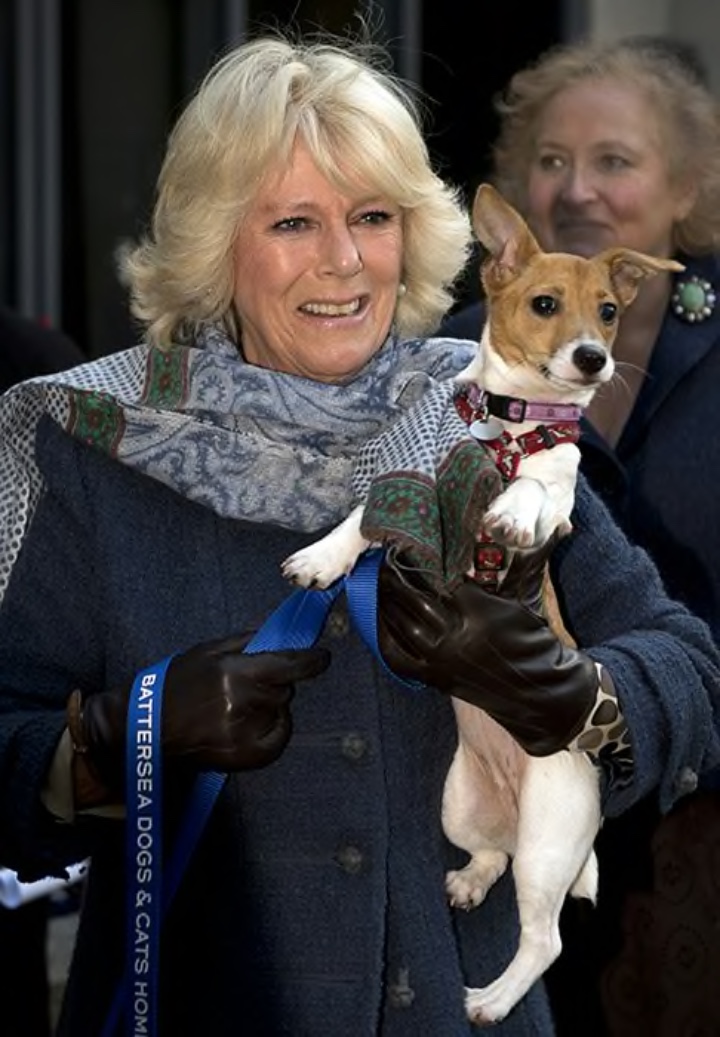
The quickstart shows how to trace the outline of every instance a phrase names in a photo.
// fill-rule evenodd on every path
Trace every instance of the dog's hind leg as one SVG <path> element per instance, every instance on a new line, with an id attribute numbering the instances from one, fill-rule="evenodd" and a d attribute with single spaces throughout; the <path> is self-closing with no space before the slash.
<path id="1" fill-rule="evenodd" d="M 449 871 L 446 876 L 446 889 L 449 901 L 453 907 L 469 909 L 480 905 L 491 887 L 506 870 L 514 844 L 517 803 L 510 794 L 510 782 L 502 783 L 507 793 L 503 795 L 485 761 L 475 753 L 466 741 L 468 723 L 490 725 L 490 721 L 474 707 L 455 700 L 456 713 L 461 724 L 458 746 L 447 776 L 443 793 L 442 814 L 443 828 L 450 841 L 471 855 L 464 868 Z"/>
<path id="2" fill-rule="evenodd" d="M 466 990 L 466 1006 L 469 1019 L 475 1024 L 488 1024 L 502 1020 L 561 952 L 559 917 L 566 896 L 582 874 L 591 880 L 598 873 L 587 865 L 600 822 L 597 788 L 597 775 L 591 763 L 582 755 L 565 752 L 543 759 L 532 759 L 526 773 L 521 796 L 517 849 L 513 865 L 521 931 L 517 953 L 505 971 L 488 987 Z M 596 890 L 587 886 L 586 893 L 594 900 Z"/>

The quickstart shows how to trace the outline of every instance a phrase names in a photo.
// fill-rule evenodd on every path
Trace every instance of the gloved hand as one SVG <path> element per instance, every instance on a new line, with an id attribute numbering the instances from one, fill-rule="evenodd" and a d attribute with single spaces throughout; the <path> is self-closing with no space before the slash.
<path id="1" fill-rule="evenodd" d="M 483 709 L 510 733 L 528 753 L 542 757 L 564 748 L 581 729 L 594 704 L 600 682 L 595 664 L 584 654 L 561 644 L 540 613 L 544 567 L 553 543 L 535 552 L 516 555 L 498 593 L 489 592 L 467 578 L 450 594 L 441 595 L 432 590 L 417 573 L 402 568 L 401 560 L 382 564 L 379 575 L 378 640 L 384 660 L 396 675 L 425 683 Z"/>
<path id="2" fill-rule="evenodd" d="M 164 760 L 195 770 L 235 771 L 266 766 L 280 756 L 290 737 L 292 727 L 290 705 L 294 692 L 294 682 L 319 675 L 329 666 L 330 656 L 326 649 L 316 648 L 242 654 L 252 634 L 204 643 L 174 657 L 168 667 L 164 684 L 161 739 Z M 88 695 L 81 703 L 76 692 L 68 704 L 68 723 L 76 754 L 83 758 L 105 787 L 104 798 L 123 799 L 127 713 L 131 686 L 121 689 Z M 81 809 L 93 795 L 76 780 L 76 794 L 86 802 L 75 803 Z"/>

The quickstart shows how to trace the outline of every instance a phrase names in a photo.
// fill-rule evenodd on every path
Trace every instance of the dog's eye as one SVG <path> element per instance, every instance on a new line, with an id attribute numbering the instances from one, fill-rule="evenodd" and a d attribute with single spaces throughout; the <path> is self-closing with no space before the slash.
<path id="1" fill-rule="evenodd" d="M 600 305 L 599 312 L 600 318 L 602 322 L 608 325 L 614 323 L 617 317 L 618 309 L 614 303 L 606 302 Z"/>
<path id="2" fill-rule="evenodd" d="M 559 308 L 559 304 L 556 298 L 550 295 L 538 295 L 532 299 L 531 305 L 534 312 L 539 315 L 545 317 L 551 316 L 557 312 Z"/>

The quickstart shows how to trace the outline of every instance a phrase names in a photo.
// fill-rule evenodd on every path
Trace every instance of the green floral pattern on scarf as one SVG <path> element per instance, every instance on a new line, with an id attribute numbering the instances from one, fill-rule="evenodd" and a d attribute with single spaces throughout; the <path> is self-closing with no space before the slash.
<path id="1" fill-rule="evenodd" d="M 70 409 L 66 429 L 73 436 L 115 458 L 127 426 L 124 407 L 111 393 L 100 390 L 75 389 L 70 391 Z M 140 398 L 142 404 L 151 408 L 171 410 L 181 408 L 188 396 L 188 352 L 183 350 L 162 351 L 151 347 L 147 352 L 145 379 Z"/>
<path id="2" fill-rule="evenodd" d="M 361 531 L 368 540 L 383 543 L 403 552 L 406 563 L 423 571 L 425 577 L 439 589 L 451 589 L 469 569 L 473 561 L 476 539 L 486 507 L 503 488 L 503 481 L 492 456 L 481 443 L 473 438 L 452 404 L 453 390 L 452 385 L 440 385 L 425 396 L 421 405 L 411 410 L 361 451 L 355 482 L 356 499 L 365 501 Z"/>
<path id="3" fill-rule="evenodd" d="M 188 353 L 183 350 L 175 350 L 163 351 L 152 347 L 148 352 L 147 369 L 147 379 L 142 395 L 142 402 L 148 406 L 169 409 L 177 409 L 186 401 L 188 393 Z"/>
<path id="4" fill-rule="evenodd" d="M 115 457 L 125 429 L 125 420 L 122 408 L 108 393 L 96 391 L 87 391 L 77 390 L 70 393 L 70 411 L 66 430 L 85 443 Z"/>

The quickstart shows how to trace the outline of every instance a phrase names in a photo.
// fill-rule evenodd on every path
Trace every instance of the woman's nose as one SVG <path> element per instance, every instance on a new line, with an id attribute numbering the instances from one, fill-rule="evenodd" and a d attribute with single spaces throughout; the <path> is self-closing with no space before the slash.
<path id="1" fill-rule="evenodd" d="M 328 230 L 325 236 L 323 262 L 330 272 L 345 277 L 352 276 L 362 270 L 363 262 L 359 246 L 351 230 L 347 227 L 333 227 Z"/>
<path id="2" fill-rule="evenodd" d="M 561 194 L 564 198 L 577 204 L 585 201 L 595 196 L 596 192 L 595 181 L 591 171 L 586 167 L 578 165 L 572 165 L 567 168 L 562 183 Z"/>

